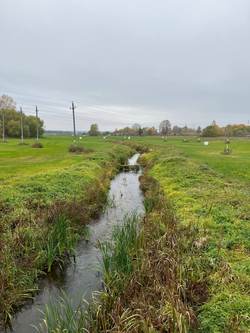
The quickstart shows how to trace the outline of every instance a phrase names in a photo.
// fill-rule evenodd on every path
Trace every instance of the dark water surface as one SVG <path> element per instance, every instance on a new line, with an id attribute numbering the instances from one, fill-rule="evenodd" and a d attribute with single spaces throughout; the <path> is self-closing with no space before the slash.
<path id="1" fill-rule="evenodd" d="M 62 295 L 61 289 L 73 300 L 73 304 L 77 305 L 82 295 L 86 293 L 85 299 L 90 300 L 92 291 L 97 291 L 102 288 L 101 275 L 96 270 L 90 269 L 90 265 L 97 262 L 101 257 L 100 251 L 97 247 L 97 240 L 105 241 L 109 239 L 112 231 L 112 227 L 122 222 L 125 215 L 130 213 L 135 210 L 139 213 L 144 213 L 143 200 L 143 194 L 139 187 L 139 177 L 142 171 L 136 172 L 131 171 L 119 173 L 111 182 L 107 207 L 97 220 L 91 222 L 89 226 L 90 232 L 89 241 L 82 240 L 78 243 L 75 264 L 73 260 L 62 270 L 57 268 L 44 278 L 41 283 L 39 292 L 37 293 L 36 298 L 33 302 L 24 306 L 17 314 L 13 315 L 12 332 L 8 329 L 3 332 L 26 333 L 33 333 L 38 331 L 35 328 L 30 326 L 32 324 L 38 326 L 44 316 L 36 309 L 40 309 L 45 312 L 45 308 L 49 301 L 49 296 L 53 303 L 58 299 L 58 295 Z M 129 164 L 135 164 L 140 154 L 136 154 L 129 160 Z"/>

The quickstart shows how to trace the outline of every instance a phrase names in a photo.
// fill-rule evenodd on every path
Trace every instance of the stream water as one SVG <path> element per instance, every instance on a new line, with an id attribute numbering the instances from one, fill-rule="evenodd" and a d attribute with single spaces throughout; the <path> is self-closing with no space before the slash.
<path id="1" fill-rule="evenodd" d="M 139 187 L 139 178 L 141 170 L 137 172 L 131 171 L 121 171 L 111 182 L 107 203 L 107 209 L 100 215 L 98 219 L 91 222 L 89 226 L 90 233 L 88 242 L 82 240 L 78 243 L 75 262 L 73 260 L 62 269 L 58 267 L 45 277 L 43 279 L 41 283 L 39 292 L 35 295 L 35 299 L 31 302 L 22 307 L 20 311 L 13 316 L 12 326 L 12 330 L 6 329 L 0 332 L 29 333 L 38 332 L 31 324 L 38 326 L 44 316 L 38 309 L 45 311 L 46 305 L 50 301 L 55 302 L 62 293 L 62 289 L 66 293 L 73 302 L 73 306 L 78 304 L 81 297 L 85 293 L 85 299 L 90 300 L 92 292 L 102 289 L 102 275 L 95 270 L 91 269 L 91 265 L 98 262 L 101 257 L 100 251 L 97 247 L 97 240 L 101 241 L 108 240 L 112 232 L 113 226 L 123 222 L 124 216 L 135 210 L 139 213 L 144 213 L 143 198 L 143 194 Z M 130 166 L 135 164 L 140 154 L 135 154 L 129 161 Z"/>

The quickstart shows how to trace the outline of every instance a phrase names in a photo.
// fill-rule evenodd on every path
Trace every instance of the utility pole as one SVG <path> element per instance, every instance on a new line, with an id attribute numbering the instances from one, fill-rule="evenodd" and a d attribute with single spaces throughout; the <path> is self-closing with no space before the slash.
<path id="1" fill-rule="evenodd" d="M 76 143 L 76 137 L 75 122 L 75 115 L 74 110 L 76 109 L 76 105 L 75 107 L 73 100 L 72 103 L 72 107 L 69 109 L 72 109 L 73 117 L 73 121 L 74 135 L 74 146 L 76 147 L 77 146 Z"/>
<path id="2" fill-rule="evenodd" d="M 37 144 L 39 141 L 38 127 L 38 111 L 39 111 L 36 105 L 36 118 L 37 132 Z"/>
<path id="3" fill-rule="evenodd" d="M 3 113 L 2 117 L 3 121 L 3 142 L 5 142 L 4 128 L 4 117 L 5 111 L 3 107 Z"/>
<path id="4" fill-rule="evenodd" d="M 21 133 L 22 145 L 23 143 L 23 127 L 22 116 L 23 112 L 22 111 L 22 107 L 20 107 L 21 121 Z"/>

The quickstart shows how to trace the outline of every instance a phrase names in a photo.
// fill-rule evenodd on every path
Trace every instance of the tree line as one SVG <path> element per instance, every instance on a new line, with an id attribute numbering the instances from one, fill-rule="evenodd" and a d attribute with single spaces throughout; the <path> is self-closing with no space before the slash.
<path id="1" fill-rule="evenodd" d="M 115 135 L 133 136 L 138 136 L 144 135 L 149 136 L 158 134 L 157 133 L 157 129 L 156 131 L 155 127 L 139 127 L 138 129 L 136 128 L 128 127 L 128 126 L 121 129 L 115 129 L 112 134 Z"/>
<path id="2" fill-rule="evenodd" d="M 6 95 L 2 95 L 0 99 L 0 112 L 1 116 L 0 121 L 0 133 L 3 134 L 3 111 L 4 113 L 4 133 L 6 137 L 10 137 L 19 138 L 21 137 L 21 112 L 16 110 L 16 104 L 10 96 Z M 26 116 L 23 112 L 22 116 L 23 128 L 23 134 L 25 138 L 36 137 L 37 135 L 37 129 L 36 116 Z M 38 133 L 40 138 L 44 134 L 44 121 L 38 117 Z"/>
<path id="3" fill-rule="evenodd" d="M 204 128 L 201 134 L 202 136 L 207 137 L 226 136 L 230 137 L 235 136 L 246 136 L 250 135 L 250 126 L 248 126 L 244 124 L 228 124 L 228 125 L 224 127 L 220 127 L 217 125 L 215 120 L 213 120 L 212 124 Z"/>
<path id="4" fill-rule="evenodd" d="M 250 136 L 250 126 L 243 124 L 228 124 L 227 126 L 221 127 L 217 125 L 214 119 L 211 124 L 202 129 L 199 125 L 197 128 L 191 128 L 187 126 L 181 127 L 176 125 L 172 128 L 169 120 L 165 120 L 161 122 L 158 132 L 154 127 L 134 128 L 129 127 L 125 127 L 118 130 L 117 127 L 112 134 L 115 135 L 139 136 L 144 135 L 148 136 L 160 134 L 165 135 L 173 135 L 177 136 L 192 135 L 196 135 L 199 137 L 211 137 L 226 136 L 230 137 L 235 136 L 242 137 L 246 136 Z"/>

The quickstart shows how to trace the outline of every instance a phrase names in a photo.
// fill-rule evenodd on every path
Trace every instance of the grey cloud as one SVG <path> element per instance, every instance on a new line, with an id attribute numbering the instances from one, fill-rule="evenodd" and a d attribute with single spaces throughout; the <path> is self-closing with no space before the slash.
<path id="1" fill-rule="evenodd" d="M 113 129 L 114 127 L 130 125 L 132 120 L 146 126 L 152 125 L 157 126 L 161 120 L 168 118 L 172 123 L 209 124 L 214 118 L 223 126 L 229 121 L 233 123 L 246 123 L 249 117 L 250 55 L 249 37 L 250 25 L 250 1 L 181 0 L 173 1 L 129 0 L 125 1 L 109 0 L 91 0 L 66 2 L 61 0 L 36 2 L 29 0 L 18 2 L 11 0 L 1 0 L 0 5 L 0 21 L 1 43 L 4 49 L 0 56 L 0 94 L 3 90 L 80 101 L 117 111 L 116 116 L 103 112 L 99 112 L 98 119 L 100 129 Z M 58 120 L 52 118 L 45 120 L 47 129 L 58 126 Z M 70 125 L 62 122 L 63 129 L 70 129 Z M 118 117 L 122 109 L 128 117 Z M 12 96 L 17 100 L 20 95 Z"/>

